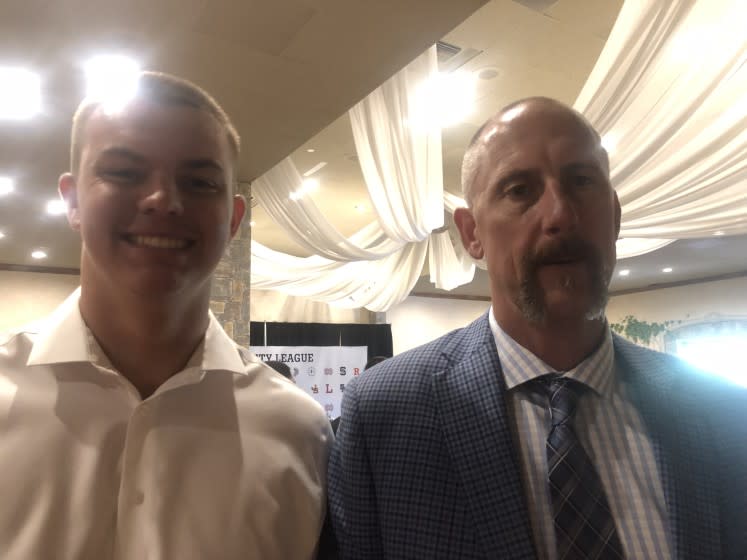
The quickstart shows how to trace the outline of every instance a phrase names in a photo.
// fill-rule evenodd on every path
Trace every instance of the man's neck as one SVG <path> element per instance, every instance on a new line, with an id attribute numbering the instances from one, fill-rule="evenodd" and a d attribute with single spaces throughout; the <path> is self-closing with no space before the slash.
<path id="1" fill-rule="evenodd" d="M 80 310 L 82 317 L 115 368 L 135 386 L 144 398 L 151 394 L 170 377 L 184 368 L 203 338 L 209 322 L 209 302 L 187 297 L 144 298 L 134 293 L 121 293 L 98 288 L 94 283 L 88 285 L 83 280 L 81 289 Z"/>
<path id="2" fill-rule="evenodd" d="M 502 315 L 493 309 L 494 316 L 501 329 L 514 340 L 557 371 L 567 371 L 578 365 L 596 349 L 602 340 L 606 323 L 604 318 L 592 320 L 587 319 L 558 321 L 547 321 L 542 324 L 533 323 L 522 317 L 518 317 L 508 314 Z"/>

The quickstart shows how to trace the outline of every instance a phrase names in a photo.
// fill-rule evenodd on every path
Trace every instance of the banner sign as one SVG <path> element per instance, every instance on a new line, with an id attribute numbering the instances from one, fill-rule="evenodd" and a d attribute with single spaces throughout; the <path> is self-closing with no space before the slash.
<path id="1" fill-rule="evenodd" d="M 253 346 L 249 348 L 261 361 L 278 361 L 287 364 L 297 385 L 321 404 L 330 418 L 337 418 L 340 414 L 342 397 L 346 383 L 361 374 L 367 360 L 367 347 L 319 346 Z"/>

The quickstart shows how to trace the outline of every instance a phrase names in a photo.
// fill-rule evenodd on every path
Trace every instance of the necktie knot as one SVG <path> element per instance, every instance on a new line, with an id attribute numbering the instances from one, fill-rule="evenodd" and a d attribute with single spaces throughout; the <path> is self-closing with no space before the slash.
<path id="1" fill-rule="evenodd" d="M 578 403 L 579 398 L 583 393 L 586 387 L 581 383 L 569 378 L 563 377 L 557 374 L 550 374 L 539 379 L 540 384 L 543 388 L 548 398 L 551 417 L 551 422 L 553 430 L 557 426 L 572 423 Z"/>

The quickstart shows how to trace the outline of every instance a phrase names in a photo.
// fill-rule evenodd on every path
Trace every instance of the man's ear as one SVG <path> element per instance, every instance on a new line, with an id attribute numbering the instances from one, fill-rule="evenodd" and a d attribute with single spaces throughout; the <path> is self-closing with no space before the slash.
<path id="1" fill-rule="evenodd" d="M 476 223 L 471 209 L 465 208 L 457 208 L 453 215 L 455 223 L 459 231 L 463 246 L 474 259 L 479 260 L 484 257 L 484 250 L 481 243 L 476 234 Z"/>
<path id="2" fill-rule="evenodd" d="M 77 192 L 77 185 L 76 178 L 70 173 L 65 173 L 60 176 L 58 183 L 58 191 L 61 198 L 65 201 L 67 208 L 67 216 L 68 222 L 71 228 L 76 231 L 80 231 L 80 219 Z"/>
<path id="3" fill-rule="evenodd" d="M 234 237 L 238 230 L 246 210 L 246 200 L 244 196 L 237 194 L 233 196 L 233 203 L 231 220 L 230 225 L 230 233 L 232 239 Z"/>

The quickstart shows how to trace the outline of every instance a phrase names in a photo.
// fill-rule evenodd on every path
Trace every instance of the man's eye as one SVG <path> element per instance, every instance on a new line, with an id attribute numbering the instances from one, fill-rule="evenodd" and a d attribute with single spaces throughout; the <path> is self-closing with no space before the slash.
<path id="1" fill-rule="evenodd" d="M 511 198 L 520 199 L 527 197 L 530 193 L 530 189 L 528 185 L 523 183 L 511 185 L 504 189 L 504 195 Z"/>
<path id="2" fill-rule="evenodd" d="M 114 182 L 123 183 L 134 183 L 138 181 L 142 178 L 142 174 L 140 171 L 132 169 L 107 169 L 100 172 L 101 176 L 106 179 Z"/>
<path id="3" fill-rule="evenodd" d="M 574 175 L 572 178 L 572 185 L 575 187 L 587 187 L 592 186 L 594 182 L 592 178 L 587 175 Z"/>
<path id="4" fill-rule="evenodd" d="M 203 192 L 213 192 L 219 190 L 221 186 L 219 182 L 210 179 L 194 176 L 192 177 L 185 177 L 180 180 L 180 184 L 184 188 L 191 190 Z"/>

